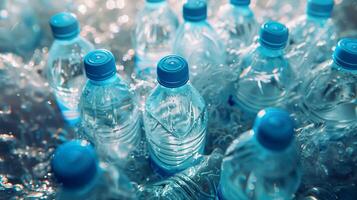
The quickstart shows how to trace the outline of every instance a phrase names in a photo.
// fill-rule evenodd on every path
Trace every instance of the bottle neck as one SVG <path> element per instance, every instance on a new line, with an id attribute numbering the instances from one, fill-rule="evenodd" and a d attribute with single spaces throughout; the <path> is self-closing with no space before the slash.
<path id="1" fill-rule="evenodd" d="M 284 49 L 271 49 L 264 46 L 263 45 L 259 45 L 258 48 L 258 52 L 263 55 L 267 57 L 278 57 L 284 55 Z"/>
<path id="2" fill-rule="evenodd" d="M 89 79 L 89 82 L 94 85 L 101 86 L 103 86 L 111 84 L 115 82 L 119 81 L 119 78 L 117 74 L 115 74 L 115 75 L 107 79 L 98 81 L 97 80 L 93 80 Z"/>
<path id="3" fill-rule="evenodd" d="M 312 22 L 315 23 L 323 24 L 327 22 L 326 21 L 330 19 L 330 17 L 325 17 L 317 16 L 306 14 L 307 20 Z"/>
<path id="4" fill-rule="evenodd" d="M 79 39 L 80 41 L 81 36 L 79 35 L 76 36 L 72 38 L 66 39 L 62 39 L 56 38 L 55 41 L 60 44 L 65 45 L 71 44 L 77 42 Z"/>
<path id="5" fill-rule="evenodd" d="M 330 66 L 332 66 L 332 70 L 338 73 L 342 73 L 351 75 L 356 76 L 357 76 L 357 70 L 348 69 L 343 67 L 340 65 L 339 65 L 333 61 L 332 65 Z"/>
<path id="6" fill-rule="evenodd" d="M 146 7 L 153 9 L 155 9 L 161 7 L 168 5 L 167 4 L 166 0 L 162 1 L 155 2 L 151 2 L 146 0 L 146 4 L 145 2 Z"/>
<path id="7" fill-rule="evenodd" d="M 166 87 L 160 84 L 158 84 L 158 87 L 161 88 L 159 89 L 164 91 L 167 92 L 172 93 L 181 92 L 183 90 L 187 89 L 187 87 L 190 83 L 188 81 L 187 83 L 179 87 L 173 88 Z"/>

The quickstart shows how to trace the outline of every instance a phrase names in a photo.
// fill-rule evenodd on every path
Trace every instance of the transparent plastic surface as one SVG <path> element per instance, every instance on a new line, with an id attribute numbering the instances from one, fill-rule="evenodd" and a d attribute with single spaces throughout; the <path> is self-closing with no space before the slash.
<path id="1" fill-rule="evenodd" d="M 227 58 L 227 64 L 231 64 L 236 62 L 237 52 L 243 48 L 253 43 L 253 38 L 257 35 L 259 26 L 251 9 L 247 6 L 236 6 L 232 4 L 225 4 L 219 8 L 218 12 L 214 21 L 213 25 L 222 41 L 224 42 L 226 48 Z"/>
<path id="2" fill-rule="evenodd" d="M 78 104 L 82 89 L 86 79 L 84 69 L 83 58 L 88 52 L 94 48 L 88 41 L 79 36 L 69 40 L 55 40 L 50 49 L 47 64 L 47 78 L 50 85 L 53 90 L 60 108 L 65 119 L 71 124 L 77 123 L 79 119 Z"/>
<path id="3" fill-rule="evenodd" d="M 234 84 L 234 88 L 232 92 L 232 97 L 234 104 L 240 108 L 243 111 L 242 124 L 250 124 L 255 117 L 258 111 L 267 107 L 286 107 L 291 92 L 297 82 L 295 72 L 287 60 L 285 59 L 283 50 L 269 50 L 262 46 L 257 46 L 256 48 L 252 48 L 252 51 L 245 51 L 237 67 L 238 78 Z"/>
<path id="4" fill-rule="evenodd" d="M 103 158 L 114 163 L 124 163 L 129 155 L 137 146 L 141 137 L 141 117 L 136 96 L 130 91 L 126 83 L 123 82 L 120 77 L 116 75 L 105 81 L 96 81 L 88 80 L 84 88 L 80 99 L 81 127 L 83 127 L 84 133 L 85 134 L 80 136 L 86 138 L 93 142 Z"/>
<path id="5" fill-rule="evenodd" d="M 314 67 L 323 62 L 330 59 L 333 52 L 333 48 L 337 43 L 338 39 L 337 32 L 338 32 L 333 20 L 330 18 L 318 18 L 305 15 L 301 16 L 288 24 L 290 35 L 289 56 L 292 63 L 298 70 L 303 70 L 307 72 L 304 76 L 299 78 L 304 80 L 308 79 L 307 77 L 311 76 L 310 72 Z"/>
<path id="6" fill-rule="evenodd" d="M 207 116 L 207 109 L 204 101 L 196 89 L 192 87 L 190 83 L 178 88 L 166 88 L 160 85 L 155 88 L 150 96 L 147 98 L 144 115 L 144 119 L 146 135 L 149 145 L 150 152 L 151 157 L 157 165 L 169 173 L 183 170 L 193 165 L 199 155 L 203 153 L 206 138 Z"/>
<path id="7" fill-rule="evenodd" d="M 133 44 L 136 53 L 135 70 L 139 77 L 144 79 L 156 77 L 156 66 L 158 61 L 166 55 L 172 54 L 172 48 L 179 22 L 176 16 L 170 8 L 166 1 L 158 2 L 147 2 L 146 0 L 144 8 L 140 11 L 136 17 L 136 24 L 133 35 Z"/>
<path id="8" fill-rule="evenodd" d="M 301 174 L 298 161 L 297 152 L 293 143 L 288 148 L 281 152 L 274 152 L 266 149 L 259 144 L 252 130 L 243 134 L 235 140 L 233 142 L 228 148 L 225 154 L 222 165 L 222 171 L 220 183 L 220 194 L 223 199 L 240 199 L 245 200 L 252 199 L 256 200 L 277 199 L 293 199 L 293 196 L 299 187 Z"/>

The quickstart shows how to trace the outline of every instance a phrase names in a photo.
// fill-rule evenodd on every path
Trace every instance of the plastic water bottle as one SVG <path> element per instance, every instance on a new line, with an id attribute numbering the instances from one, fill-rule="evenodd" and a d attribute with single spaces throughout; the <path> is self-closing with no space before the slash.
<path id="1" fill-rule="evenodd" d="M 292 199 L 300 184 L 300 169 L 294 139 L 294 121 L 286 111 L 275 108 L 267 108 L 259 112 L 252 130 L 247 131 L 234 141 L 226 151 L 222 164 L 219 192 L 220 199 L 228 200 L 229 199 L 235 199 L 246 200 L 251 199 L 258 200 L 281 199 L 287 200 Z"/>
<path id="2" fill-rule="evenodd" d="M 71 125 L 75 125 L 79 120 L 78 104 L 81 91 L 85 81 L 83 62 L 84 55 L 94 48 L 93 45 L 79 35 L 80 31 L 79 23 L 76 17 L 70 13 L 63 12 L 55 15 L 50 19 L 50 25 L 55 39 L 50 49 L 47 64 L 47 77 L 50 85 L 53 90 L 56 97 L 57 103 L 66 121 Z"/>
<path id="3" fill-rule="evenodd" d="M 14 52 L 22 56 L 29 57 L 35 48 L 38 44 L 41 36 L 41 32 L 37 17 L 35 13 L 29 5 L 30 3 L 26 0 L 2 0 L 0 3 L 0 52 Z"/>
<path id="4" fill-rule="evenodd" d="M 183 57 L 187 60 L 190 67 L 190 76 L 193 83 L 196 87 L 196 80 L 205 76 L 205 74 L 209 74 L 225 62 L 225 52 L 223 51 L 224 47 L 223 43 L 218 39 L 219 37 L 209 23 L 206 21 L 207 17 L 207 6 L 204 0 L 189 0 L 183 7 L 183 11 L 184 23 L 180 25 L 174 45 L 174 53 Z"/>
<path id="5" fill-rule="evenodd" d="M 222 162 L 223 156 L 220 150 L 216 149 L 208 156 L 204 156 L 201 162 L 196 165 L 189 168 L 163 181 L 149 185 L 139 189 L 140 192 L 139 199 L 169 199 L 167 200 L 174 199 L 181 200 L 181 199 L 204 200 L 215 200 L 216 198 L 217 186 L 219 182 L 220 173 L 221 173 L 220 167 Z"/>
<path id="6" fill-rule="evenodd" d="M 61 145 L 56 150 L 52 159 L 51 166 L 55 177 L 60 184 L 62 185 L 57 193 L 57 200 L 81 199 L 83 200 L 110 199 L 136 199 L 135 194 L 135 190 L 128 179 L 125 174 L 113 166 L 98 161 L 94 148 L 85 141 L 74 140 Z"/>
<path id="7" fill-rule="evenodd" d="M 357 90 L 357 39 L 342 39 L 338 43 L 331 60 L 319 65 L 319 70 L 314 74 L 315 78 L 304 88 L 305 92 L 302 97 L 300 106 L 301 114 L 298 118 L 303 129 L 299 132 L 298 137 L 301 145 L 304 162 L 315 163 L 312 168 L 305 167 L 305 174 L 313 174 L 308 176 L 311 180 L 314 176 L 320 179 L 324 178 L 332 182 L 340 184 L 356 180 L 356 176 L 354 170 L 357 166 L 355 145 L 357 125 Z M 305 126 L 305 124 L 313 124 L 313 127 Z"/>
<path id="8" fill-rule="evenodd" d="M 290 96 L 290 92 L 293 88 L 295 84 L 295 74 L 293 69 L 285 58 L 284 55 L 284 49 L 287 44 L 288 36 L 288 30 L 283 24 L 272 21 L 268 21 L 262 25 L 260 30 L 259 43 L 252 51 L 250 51 L 243 55 L 237 69 L 238 73 L 238 79 L 235 81 L 232 98 L 234 104 L 239 107 L 242 112 L 242 124 L 250 124 L 254 119 L 258 111 L 267 107 L 285 107 Z"/>
<path id="9" fill-rule="evenodd" d="M 310 120 L 317 123 L 321 122 L 330 125 L 342 127 L 351 127 L 355 125 L 357 121 L 357 115 L 356 111 L 357 107 L 357 92 L 354 87 L 357 87 L 357 39 L 341 39 L 338 43 L 331 60 L 319 66 L 320 70 L 319 69 L 315 75 L 316 77 L 307 85 L 302 101 L 304 110 Z"/>
<path id="10" fill-rule="evenodd" d="M 93 50 L 85 56 L 84 63 L 86 74 L 89 79 L 85 85 L 80 100 L 80 107 L 81 125 L 84 129 L 85 136 L 96 145 L 96 147 L 105 159 L 112 162 L 122 162 L 133 150 L 139 143 L 141 136 L 141 116 L 137 102 L 137 98 L 129 89 L 127 84 L 117 75 L 116 70 L 115 58 L 112 53 L 106 50 Z"/>
<path id="11" fill-rule="evenodd" d="M 134 39 L 133 43 L 136 53 L 135 68 L 136 74 L 138 74 L 140 78 L 144 78 L 148 76 L 151 78 L 155 78 L 156 74 L 156 67 L 159 60 L 165 56 L 172 53 L 172 48 L 179 22 L 176 16 L 169 6 L 166 0 L 146 0 L 144 8 L 138 14 L 136 18 L 136 24 L 133 37 Z"/>
<path id="12" fill-rule="evenodd" d="M 237 52 L 242 48 L 248 46 L 253 43 L 253 39 L 257 34 L 259 26 L 256 20 L 253 11 L 249 8 L 250 0 L 230 0 L 230 2 L 220 7 L 215 20 L 214 26 L 217 32 L 221 39 L 224 43 L 226 48 L 227 58 L 227 64 L 231 64 L 236 62 Z"/>
<path id="13" fill-rule="evenodd" d="M 167 173 L 171 173 L 183 170 L 193 165 L 199 156 L 203 152 L 205 144 L 207 120 L 207 115 L 205 102 L 197 90 L 193 87 L 189 81 L 189 71 L 187 62 L 182 57 L 171 55 L 161 59 L 157 67 L 157 78 L 158 84 L 146 101 L 144 116 L 144 122 L 149 148 L 151 158 L 157 166 Z"/>
<path id="14" fill-rule="evenodd" d="M 337 42 L 337 29 L 331 17 L 334 5 L 334 0 L 308 0 L 307 3 L 306 14 L 292 21 L 288 26 L 290 30 L 290 51 L 294 54 L 296 54 L 293 59 L 299 69 L 307 72 L 308 73 L 315 64 L 321 63 L 329 59 L 332 52 L 333 48 Z M 306 73 L 304 73 L 304 77 L 306 80 Z M 302 69 L 301 66 L 305 67 Z"/>

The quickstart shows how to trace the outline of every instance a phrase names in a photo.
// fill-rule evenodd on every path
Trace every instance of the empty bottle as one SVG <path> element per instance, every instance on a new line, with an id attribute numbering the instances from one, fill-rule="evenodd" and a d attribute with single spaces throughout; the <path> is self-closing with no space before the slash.
<path id="1" fill-rule="evenodd" d="M 270 21 L 263 24 L 260 30 L 259 43 L 250 51 L 243 55 L 239 63 L 238 74 L 238 79 L 235 81 L 232 98 L 232 103 L 239 107 L 242 112 L 242 124 L 250 124 L 253 120 L 258 111 L 267 107 L 285 107 L 291 91 L 295 84 L 295 75 L 294 71 L 284 56 L 284 48 L 286 47 L 288 38 L 288 29 L 282 24 L 272 21 Z"/>
<path id="2" fill-rule="evenodd" d="M 174 47 L 174 53 L 175 53 L 183 57 L 187 60 L 190 67 L 190 76 L 193 82 L 198 78 L 202 77 L 202 73 L 213 69 L 218 68 L 219 65 L 224 63 L 224 58 L 223 43 L 218 39 L 219 37 L 209 23 L 206 21 L 207 17 L 207 6 L 205 1 L 199 0 L 189 0 L 183 7 L 183 11 L 184 23 L 180 26 L 175 40 Z"/>
<path id="3" fill-rule="evenodd" d="M 26 58 L 28 58 L 32 55 L 33 51 L 39 43 L 41 36 L 41 32 L 40 28 L 36 14 L 32 9 L 27 0 L 2 0 L 0 3 L 0 52 L 13 52 L 18 54 Z"/>
<path id="4" fill-rule="evenodd" d="M 50 25 L 55 39 L 50 49 L 47 64 L 47 78 L 51 87 L 53 90 L 56 97 L 57 103 L 65 119 L 69 124 L 73 125 L 79 122 L 78 102 L 85 80 L 83 62 L 83 58 L 88 52 L 94 48 L 93 45 L 79 35 L 80 31 L 79 23 L 76 17 L 70 13 L 63 12 L 55 15 L 50 19 Z"/>
<path id="5" fill-rule="evenodd" d="M 170 8 L 166 0 L 146 0 L 143 10 L 141 10 L 136 18 L 136 24 L 133 39 L 133 43 L 136 54 L 135 67 L 136 75 L 137 73 L 141 79 L 154 78 L 156 75 L 156 67 L 159 60 L 165 56 L 172 53 L 172 48 L 176 33 L 179 23 L 177 18 L 173 11 Z"/>
<path id="6" fill-rule="evenodd" d="M 357 114 L 355 111 L 357 108 L 356 99 L 357 101 L 357 92 L 355 89 L 357 85 L 357 39 L 347 39 L 347 38 L 339 41 L 333 55 L 331 60 L 319 66 L 320 69 L 315 76 L 316 76 L 307 86 L 302 100 L 303 106 L 302 108 L 309 117 L 310 120 L 317 123 L 321 122 L 337 126 L 352 127 L 357 121 Z"/>
<path id="7" fill-rule="evenodd" d="M 139 143 L 141 136 L 141 115 L 138 106 L 136 96 L 129 90 L 128 86 L 116 72 L 116 66 L 114 57 L 112 53 L 106 50 L 93 50 L 85 56 L 84 63 L 86 74 L 89 80 L 85 84 L 80 100 L 80 106 L 81 126 L 84 130 L 84 136 L 94 143 L 96 147 L 105 159 L 112 162 L 120 162 L 125 161 L 125 159 Z"/>
<path id="8" fill-rule="evenodd" d="M 135 190 L 126 175 L 113 166 L 100 162 L 99 161 L 93 147 L 84 141 L 74 140 L 61 145 L 56 150 L 52 159 L 51 164 L 52 170 L 56 179 L 62 185 L 57 192 L 56 199 L 61 200 L 79 199 L 84 200 L 94 200 L 99 199 L 103 200 L 110 199 L 136 199 L 135 194 Z"/>
<path id="9" fill-rule="evenodd" d="M 153 199 L 170 200 L 182 200 L 186 199 L 197 200 L 216 200 L 216 187 L 219 182 L 220 172 L 220 166 L 222 162 L 223 156 L 220 150 L 216 149 L 209 156 L 205 156 L 201 159 L 202 161 L 196 165 L 189 168 L 163 181 L 161 181 L 152 185 L 145 186 L 139 189 L 140 192 L 139 199 L 149 200 Z"/>
<path id="10" fill-rule="evenodd" d="M 146 101 L 144 119 L 146 134 L 151 158 L 157 166 L 167 173 L 172 173 L 183 170 L 193 165 L 197 159 L 199 155 L 203 153 L 205 144 L 207 120 L 207 115 L 205 102 L 197 90 L 193 87 L 189 81 L 189 71 L 187 62 L 182 57 L 171 55 L 161 59 L 157 67 L 157 78 L 158 84 Z"/>
<path id="11" fill-rule="evenodd" d="M 339 184 L 346 183 L 355 180 L 355 175 L 354 170 L 357 166 L 355 144 L 357 125 L 357 100 L 357 39 L 348 39 L 346 38 L 339 41 L 330 61 L 326 62 L 319 66 L 314 79 L 305 86 L 300 105 L 301 113 L 297 115 L 302 128 L 298 135 L 304 157 L 304 162 L 313 163 L 313 168 L 304 167 L 306 174 L 313 174 L 308 177 L 312 179 L 314 175 L 320 179 L 328 178 L 329 183 L 333 181 Z M 309 128 L 308 124 L 313 124 L 313 128 Z"/>
<path id="12" fill-rule="evenodd" d="M 334 5 L 334 0 L 308 0 L 307 3 L 306 14 L 292 21 L 288 26 L 290 30 L 290 46 L 289 48 L 292 54 L 296 54 L 292 58 L 298 68 L 305 71 L 304 76 L 305 80 L 307 74 L 315 64 L 321 63 L 329 59 L 333 49 L 337 41 L 337 29 L 331 17 Z"/>
<path id="13" fill-rule="evenodd" d="M 227 100 L 228 96 L 224 91 L 226 82 L 229 77 L 226 72 L 227 72 L 223 65 L 225 62 L 225 55 L 224 46 L 215 31 L 207 21 L 207 6 L 205 1 L 199 0 L 190 0 L 183 5 L 183 13 L 184 23 L 180 25 L 174 45 L 174 53 L 181 56 L 186 59 L 190 67 L 190 79 L 193 85 L 200 93 L 204 98 L 208 106 L 209 105 L 217 105 Z M 217 84 L 210 84 L 214 82 Z"/>
<path id="14" fill-rule="evenodd" d="M 267 108 L 259 112 L 252 130 L 245 132 L 230 145 L 225 154 L 222 164 L 219 192 L 220 199 L 228 200 L 232 199 L 249 200 L 258 200 L 283 199 L 285 200 L 292 199 L 300 184 L 300 171 L 297 153 L 294 142 L 294 121 L 286 111 L 275 108 Z"/>
<path id="15" fill-rule="evenodd" d="M 259 28 L 253 12 L 250 8 L 250 0 L 230 0 L 230 2 L 220 7 L 217 14 L 215 21 L 214 26 L 217 32 L 221 39 L 224 43 L 226 48 L 227 58 L 227 64 L 231 64 L 236 62 L 237 52 L 242 48 L 248 46 L 253 43 L 253 39 L 257 34 Z"/>

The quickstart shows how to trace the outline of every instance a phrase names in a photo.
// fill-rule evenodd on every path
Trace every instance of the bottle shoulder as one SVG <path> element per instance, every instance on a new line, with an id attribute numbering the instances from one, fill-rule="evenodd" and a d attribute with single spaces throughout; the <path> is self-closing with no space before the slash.
<path id="1" fill-rule="evenodd" d="M 203 98 L 195 88 L 191 84 L 187 84 L 179 88 L 175 88 L 171 89 L 158 85 L 153 91 L 147 99 L 145 105 L 147 111 L 158 109 L 158 107 L 166 107 L 169 109 L 176 109 L 173 107 L 169 107 L 173 105 L 173 104 L 179 107 L 193 106 L 202 111 L 202 110 L 206 109 L 205 103 Z"/>
<path id="2" fill-rule="evenodd" d="M 67 41 L 55 40 L 50 48 L 49 53 L 49 60 L 60 57 L 67 57 L 79 54 L 82 57 L 90 51 L 94 49 L 94 46 L 88 41 L 85 38 L 79 37 L 76 38 L 70 41 Z"/>
<path id="3" fill-rule="evenodd" d="M 102 106 L 107 106 L 113 104 L 123 103 L 125 102 L 134 104 L 138 103 L 136 101 L 135 94 L 131 91 L 129 90 L 128 85 L 118 79 L 117 80 L 111 83 L 104 84 L 104 85 L 95 84 L 91 81 L 89 80 L 88 79 L 84 87 L 81 97 L 81 104 L 96 104 L 96 107 L 92 107 L 95 108 L 99 108 Z"/>

